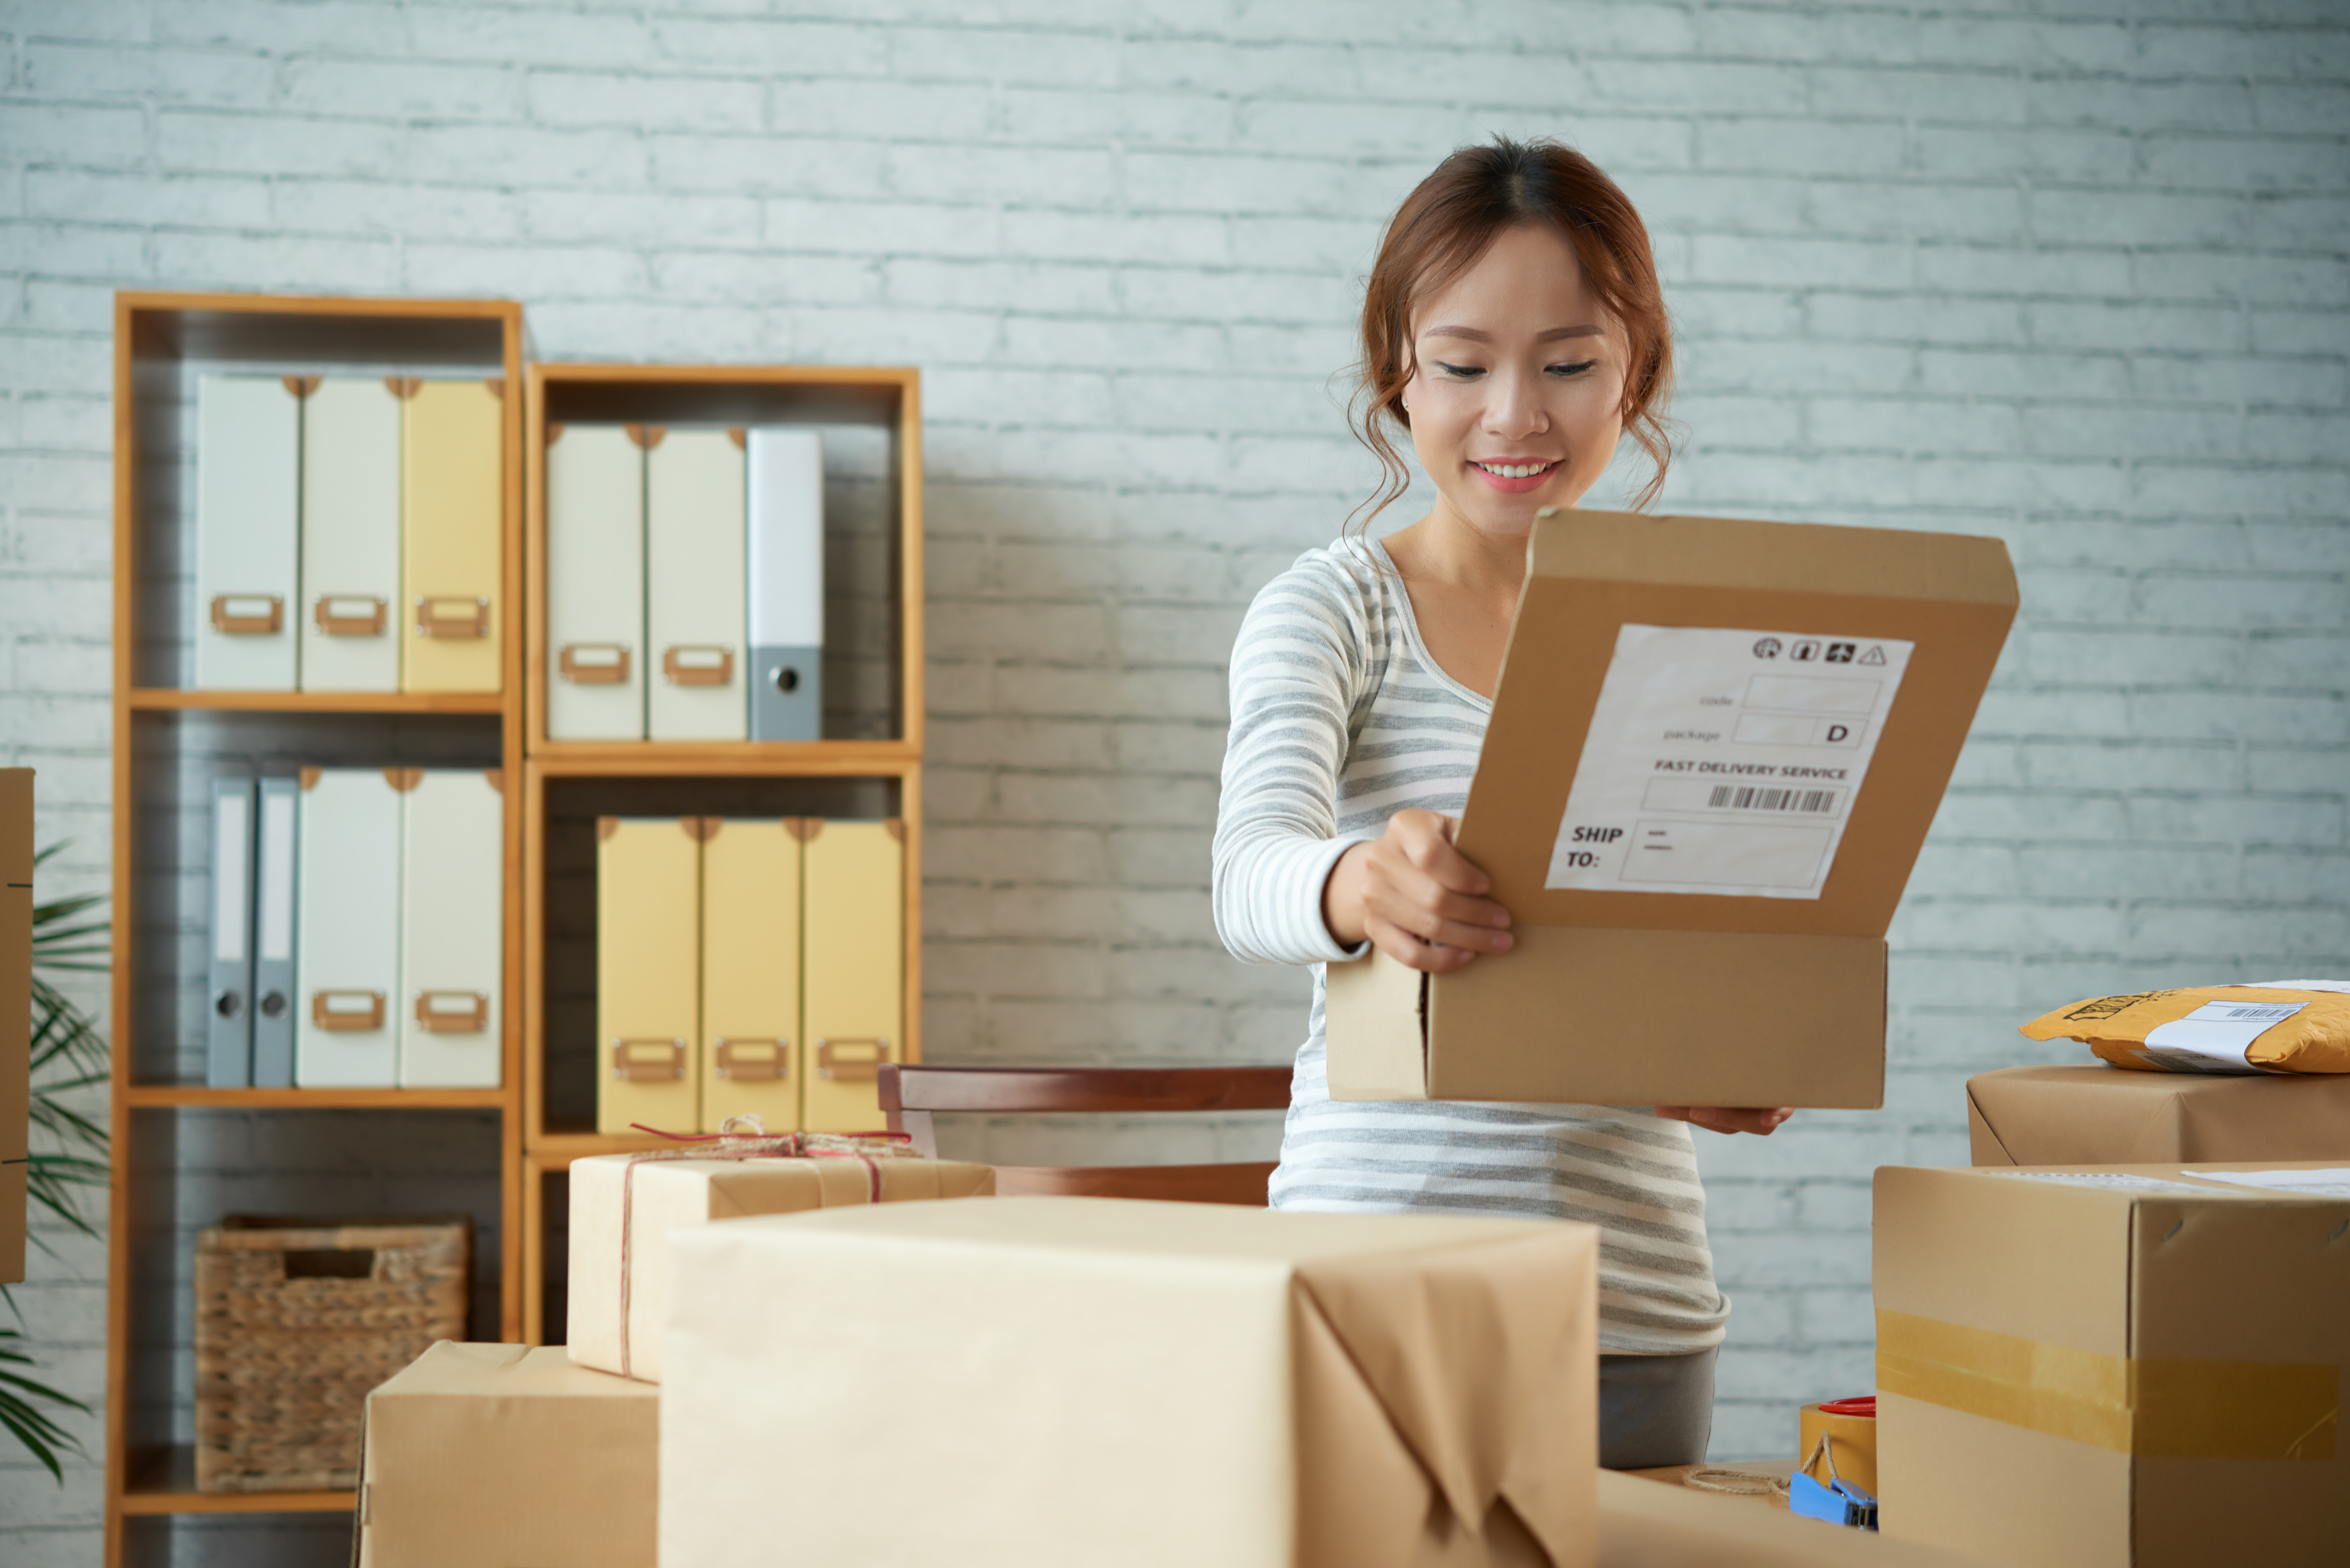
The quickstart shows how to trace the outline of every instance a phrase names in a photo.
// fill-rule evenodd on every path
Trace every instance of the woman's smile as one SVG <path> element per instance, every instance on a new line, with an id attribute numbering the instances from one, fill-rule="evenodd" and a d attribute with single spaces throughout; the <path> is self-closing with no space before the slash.
<path id="1" fill-rule="evenodd" d="M 1529 493 L 1540 487 L 1560 465 L 1563 459 L 1472 459 L 1468 462 L 1487 484 L 1502 493 L 1517 494 Z"/>

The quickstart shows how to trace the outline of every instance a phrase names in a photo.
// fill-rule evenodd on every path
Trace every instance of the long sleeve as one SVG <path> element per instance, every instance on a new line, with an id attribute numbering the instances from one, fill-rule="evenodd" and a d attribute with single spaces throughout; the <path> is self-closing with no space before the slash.
<path id="1" fill-rule="evenodd" d="M 1231 722 L 1213 853 L 1213 909 L 1219 935 L 1234 956 L 1250 962 L 1308 964 L 1358 957 L 1363 949 L 1342 946 L 1328 931 L 1322 915 L 1322 891 L 1336 861 L 1352 844 L 1377 836 L 1377 832 L 1336 832 L 1336 801 L 1357 701 L 1376 685 L 1366 608 L 1323 555 L 1305 559 L 1260 591 L 1243 621 L 1230 665 Z"/>

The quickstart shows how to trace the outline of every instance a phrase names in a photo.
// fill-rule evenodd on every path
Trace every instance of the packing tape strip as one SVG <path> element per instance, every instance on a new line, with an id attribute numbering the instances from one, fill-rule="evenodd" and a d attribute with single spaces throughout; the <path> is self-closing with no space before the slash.
<path id="1" fill-rule="evenodd" d="M 2341 1368 L 2334 1365 L 2118 1357 L 1887 1310 L 1877 1311 L 1877 1384 L 1880 1390 L 2118 1452 L 2155 1457 L 2332 1459 L 2335 1454 Z"/>

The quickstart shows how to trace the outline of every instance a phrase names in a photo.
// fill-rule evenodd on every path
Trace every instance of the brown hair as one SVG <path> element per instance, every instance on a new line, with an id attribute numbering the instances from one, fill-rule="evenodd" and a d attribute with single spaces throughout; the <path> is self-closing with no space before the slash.
<path id="1" fill-rule="evenodd" d="M 1401 397 L 1413 370 L 1409 315 L 1414 301 L 1466 272 L 1502 231 L 1522 224 L 1548 223 L 1572 244 L 1588 282 L 1627 337 L 1628 358 L 1622 416 L 1625 430 L 1650 458 L 1654 472 L 1633 503 L 1646 507 L 1660 490 L 1672 449 L 1662 414 L 1671 379 L 1670 330 L 1647 232 L 1629 199 L 1598 167 L 1578 152 L 1546 139 L 1523 142 L 1497 136 L 1490 145 L 1459 148 L 1408 196 L 1389 223 L 1367 284 L 1361 324 L 1363 357 L 1349 412 L 1357 436 L 1380 462 L 1384 474 L 1378 491 L 1357 510 L 1364 526 L 1408 489 L 1411 472 L 1389 438 L 1383 419 L 1409 429 Z"/>

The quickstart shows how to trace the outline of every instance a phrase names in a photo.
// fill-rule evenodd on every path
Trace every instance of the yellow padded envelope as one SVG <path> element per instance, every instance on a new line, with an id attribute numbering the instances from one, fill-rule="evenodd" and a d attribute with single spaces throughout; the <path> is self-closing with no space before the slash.
<path id="1" fill-rule="evenodd" d="M 398 383 L 403 395 L 401 556 L 405 598 L 401 632 L 401 690 L 414 691 L 495 691 L 501 690 L 503 431 L 501 388 L 484 380 L 411 380 Z"/>
<path id="2" fill-rule="evenodd" d="M 801 819 L 705 819 L 702 881 L 702 989 L 701 1047 L 701 1129 L 716 1132 L 727 1116 L 756 1113 L 768 1132 L 792 1131 L 799 1127 L 800 1078 L 795 1064 L 800 1010 Z"/>
<path id="3" fill-rule="evenodd" d="M 681 1133 L 698 1127 L 701 859 L 701 818 L 628 820 L 607 816 L 598 821 L 598 1131 L 626 1134 L 633 1124 Z"/>
<path id="4" fill-rule="evenodd" d="M 883 1126 L 877 1094 L 878 1065 L 903 1059 L 903 976 L 904 923 L 902 821 L 809 821 L 804 862 L 804 1012 L 802 1051 L 802 1127 L 810 1131 L 868 1131 Z"/>

